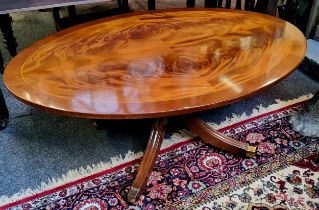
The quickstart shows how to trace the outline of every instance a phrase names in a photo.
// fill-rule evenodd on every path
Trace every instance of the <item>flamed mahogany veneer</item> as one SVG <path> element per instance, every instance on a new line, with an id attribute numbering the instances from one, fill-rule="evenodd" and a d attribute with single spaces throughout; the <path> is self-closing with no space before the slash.
<path id="1" fill-rule="evenodd" d="M 76 26 L 49 36 L 24 49 L 10 62 L 4 73 L 4 82 L 11 93 L 23 102 L 52 113 L 79 117 L 99 119 L 122 119 L 155 118 L 148 144 L 139 170 L 128 194 L 128 200 L 134 202 L 143 191 L 156 160 L 163 138 L 167 117 L 179 115 L 182 122 L 206 142 L 224 150 L 237 154 L 253 156 L 256 148 L 230 138 L 214 130 L 194 114 L 194 112 L 220 107 L 239 100 L 256 93 L 286 77 L 301 61 L 305 55 L 306 41 L 302 33 L 291 24 L 271 16 L 250 12 L 221 9 L 175 9 L 133 13 L 99 20 Z"/>

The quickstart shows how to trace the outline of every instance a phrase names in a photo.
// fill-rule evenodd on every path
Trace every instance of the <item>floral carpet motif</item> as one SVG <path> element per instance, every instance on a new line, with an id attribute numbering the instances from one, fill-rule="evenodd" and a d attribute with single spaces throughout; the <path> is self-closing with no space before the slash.
<path id="1" fill-rule="evenodd" d="M 284 109 L 244 121 L 220 130 L 233 138 L 257 147 L 257 157 L 253 158 L 236 157 L 205 144 L 196 138 L 180 143 L 162 151 L 159 157 L 143 194 L 134 207 L 126 202 L 126 195 L 138 169 L 141 160 L 135 160 L 117 167 L 95 175 L 90 179 L 77 181 L 24 199 L 8 205 L 5 207 L 15 209 L 103 209 L 200 209 L 204 210 L 215 209 L 261 209 L 266 210 L 274 209 L 278 210 L 285 209 L 319 209 L 319 145 L 318 138 L 305 137 L 292 130 L 287 120 L 287 116 L 298 110 L 301 106 L 291 106 Z"/>
<path id="2" fill-rule="evenodd" d="M 229 209 L 258 209 L 269 210 L 273 209 L 275 210 L 298 209 L 319 209 L 319 182 L 318 178 L 319 166 L 319 154 L 314 154 L 293 164 L 293 165 L 281 171 L 272 174 L 251 184 L 233 192 L 225 196 L 198 208 L 199 209 L 207 210 L 212 209 L 216 210 Z"/>

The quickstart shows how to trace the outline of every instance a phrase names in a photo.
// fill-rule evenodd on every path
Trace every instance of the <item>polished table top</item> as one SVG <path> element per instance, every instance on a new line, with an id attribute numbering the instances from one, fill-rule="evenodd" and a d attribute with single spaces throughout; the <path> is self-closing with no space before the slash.
<path id="1" fill-rule="evenodd" d="M 10 92 L 23 102 L 54 113 L 89 118 L 114 119 L 158 117 L 184 114 L 218 107 L 241 99 L 259 91 L 287 76 L 303 59 L 306 49 L 306 41 L 302 33 L 293 25 L 280 19 L 262 14 L 234 10 L 216 9 L 176 9 L 151 12 L 132 13 L 125 15 L 117 16 L 83 24 L 54 34 L 34 44 L 20 52 L 8 65 L 4 74 L 4 81 Z"/>

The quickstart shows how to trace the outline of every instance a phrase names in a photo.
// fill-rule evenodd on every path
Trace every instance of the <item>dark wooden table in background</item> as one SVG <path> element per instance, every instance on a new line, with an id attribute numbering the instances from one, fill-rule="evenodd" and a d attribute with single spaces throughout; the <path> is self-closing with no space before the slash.
<path id="1" fill-rule="evenodd" d="M 62 7 L 74 5 L 78 5 L 94 3 L 100 3 L 109 1 L 113 1 L 111 0 L 0 0 L 0 14 L 6 14 L 16 12 L 27 11 L 31 11 L 35 10 L 52 8 L 57 7 Z"/>

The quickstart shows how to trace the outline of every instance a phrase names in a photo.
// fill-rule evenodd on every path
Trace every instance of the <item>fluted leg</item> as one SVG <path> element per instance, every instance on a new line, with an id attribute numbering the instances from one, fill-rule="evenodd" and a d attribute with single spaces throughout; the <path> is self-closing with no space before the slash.
<path id="1" fill-rule="evenodd" d="M 156 119 L 153 124 L 152 130 L 149 139 L 148 144 L 141 163 L 140 167 L 138 171 L 135 179 L 128 193 L 128 201 L 132 203 L 136 203 L 135 202 L 139 197 L 142 193 L 146 185 L 153 168 L 156 160 L 158 156 L 163 139 L 165 130 L 165 127 L 168 121 L 164 118 L 159 118 L 161 119 Z"/>

